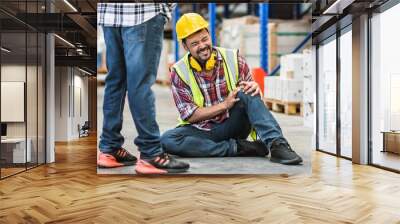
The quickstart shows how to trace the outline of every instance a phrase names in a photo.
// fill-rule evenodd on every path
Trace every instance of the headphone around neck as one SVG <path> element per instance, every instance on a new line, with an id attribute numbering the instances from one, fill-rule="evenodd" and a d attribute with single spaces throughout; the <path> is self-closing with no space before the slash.
<path id="1" fill-rule="evenodd" d="M 217 57 L 217 53 L 214 51 L 213 51 L 210 58 L 207 61 L 205 65 L 205 69 L 206 71 L 210 71 L 210 70 L 214 69 L 216 62 Z M 189 61 L 192 68 L 198 72 L 201 72 L 203 70 L 201 65 L 200 64 L 194 57 L 190 56 L 190 57 Z"/>

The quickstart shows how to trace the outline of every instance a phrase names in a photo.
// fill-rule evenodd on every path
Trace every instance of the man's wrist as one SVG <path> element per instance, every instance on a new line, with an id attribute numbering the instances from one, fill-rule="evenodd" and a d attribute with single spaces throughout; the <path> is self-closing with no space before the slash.
<path id="1" fill-rule="evenodd" d="M 228 110 L 228 105 L 227 107 L 226 101 L 224 101 L 221 103 L 220 104 L 223 110 Z"/>

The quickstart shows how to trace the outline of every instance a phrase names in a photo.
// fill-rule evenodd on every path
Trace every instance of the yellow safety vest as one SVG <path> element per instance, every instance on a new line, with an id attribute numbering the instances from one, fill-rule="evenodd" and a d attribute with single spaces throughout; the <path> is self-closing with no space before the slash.
<path id="1" fill-rule="evenodd" d="M 190 65 L 189 60 L 189 52 L 184 57 L 174 64 L 173 67 L 180 78 L 190 87 L 192 94 L 194 102 L 198 107 L 204 107 L 204 97 L 198 85 L 193 72 Z M 227 82 L 228 92 L 230 92 L 236 88 L 237 83 L 239 79 L 238 62 L 238 50 L 234 49 L 228 49 L 219 47 L 215 47 L 221 55 L 224 61 L 223 65 L 225 78 Z M 191 124 L 189 122 L 178 118 L 179 121 L 178 126 Z M 253 140 L 255 140 L 257 136 L 254 128 L 250 134 Z"/>

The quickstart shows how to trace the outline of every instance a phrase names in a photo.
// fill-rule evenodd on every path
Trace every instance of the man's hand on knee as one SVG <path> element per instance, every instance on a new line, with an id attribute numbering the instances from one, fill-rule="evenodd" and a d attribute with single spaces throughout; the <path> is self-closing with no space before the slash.
<path id="1" fill-rule="evenodd" d="M 259 86 L 257 82 L 253 81 L 241 81 L 239 84 L 239 85 L 245 94 L 251 94 L 251 96 L 261 95 L 261 91 Z"/>
<path id="2" fill-rule="evenodd" d="M 222 104 L 223 104 L 224 108 L 227 110 L 228 110 L 234 106 L 236 102 L 237 102 L 241 99 L 237 98 L 236 98 L 238 93 L 240 89 L 238 88 L 234 90 L 229 93 L 228 97 L 226 97 Z"/>

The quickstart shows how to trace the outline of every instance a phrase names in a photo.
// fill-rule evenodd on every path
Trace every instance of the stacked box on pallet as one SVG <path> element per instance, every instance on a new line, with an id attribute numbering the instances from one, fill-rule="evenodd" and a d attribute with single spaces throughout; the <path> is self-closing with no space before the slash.
<path id="1" fill-rule="evenodd" d="M 314 125 L 314 104 L 309 102 L 304 102 L 303 105 L 303 125 L 306 127 L 310 127 L 311 129 Z"/>
<path id="2" fill-rule="evenodd" d="M 274 95 L 273 92 L 274 91 L 273 86 L 273 81 L 274 83 L 273 77 L 269 77 L 267 75 L 264 79 L 264 98 L 268 99 L 272 99 Z"/>
<path id="3" fill-rule="evenodd" d="M 303 65 L 304 80 L 303 97 L 303 122 L 304 126 L 312 128 L 313 126 L 314 128 L 314 109 L 315 103 L 314 105 L 315 99 L 314 101 L 315 95 L 315 62 L 311 59 L 313 58 L 312 51 L 307 49 L 303 51 L 304 58 Z"/>
<path id="4" fill-rule="evenodd" d="M 304 73 L 302 68 L 304 59 L 303 54 L 290 54 L 281 57 L 281 71 L 280 76 L 282 84 L 282 93 L 281 100 L 285 102 L 302 102 L 303 98 L 303 87 Z"/>
<path id="5" fill-rule="evenodd" d="M 219 36 L 220 40 L 220 46 L 222 47 L 239 49 L 240 52 L 246 59 L 251 68 L 260 67 L 260 31 L 259 18 L 252 16 L 246 16 L 242 17 L 229 19 L 223 19 L 222 28 Z M 303 21 L 295 20 L 291 21 L 285 20 L 270 20 L 268 27 L 268 53 L 269 71 L 272 71 L 278 63 L 280 55 L 290 53 L 305 37 L 303 34 L 310 31 L 310 25 L 308 21 Z"/>
<path id="6" fill-rule="evenodd" d="M 303 64 L 304 84 L 304 102 L 314 102 L 315 79 L 313 63 L 312 58 L 312 54 L 311 50 L 304 50 L 303 53 L 304 57 Z"/>
<path id="7" fill-rule="evenodd" d="M 266 77 L 264 83 L 265 81 L 264 97 L 267 99 L 275 99 L 279 98 L 281 94 L 278 94 L 279 91 L 280 93 L 281 88 L 280 84 L 279 80 L 280 81 L 279 77 L 275 76 L 268 76 Z"/>
<path id="8" fill-rule="evenodd" d="M 313 79 L 308 77 L 305 77 L 303 83 L 303 101 L 306 102 L 314 102 L 314 86 Z"/>
<path id="9" fill-rule="evenodd" d="M 275 81 L 275 90 L 274 95 L 275 93 L 275 99 L 278 100 L 282 100 L 283 90 L 283 83 L 282 79 L 278 78 Z"/>
<path id="10" fill-rule="evenodd" d="M 303 80 L 304 76 L 303 68 L 304 58 L 303 54 L 298 53 L 296 54 L 291 54 L 285 55 L 281 57 L 281 64 L 280 75 L 282 79 L 291 80 Z"/>
<path id="11" fill-rule="evenodd" d="M 301 80 L 281 79 L 282 90 L 281 99 L 284 102 L 302 102 L 303 98 L 303 81 Z"/>
<path id="12" fill-rule="evenodd" d="M 258 17 L 252 16 L 246 16 L 237 18 L 229 19 L 224 19 L 222 25 L 222 29 L 220 33 L 221 47 L 239 49 L 240 54 L 244 57 L 251 68 L 259 67 L 260 58 L 259 35 L 259 21 Z"/>

